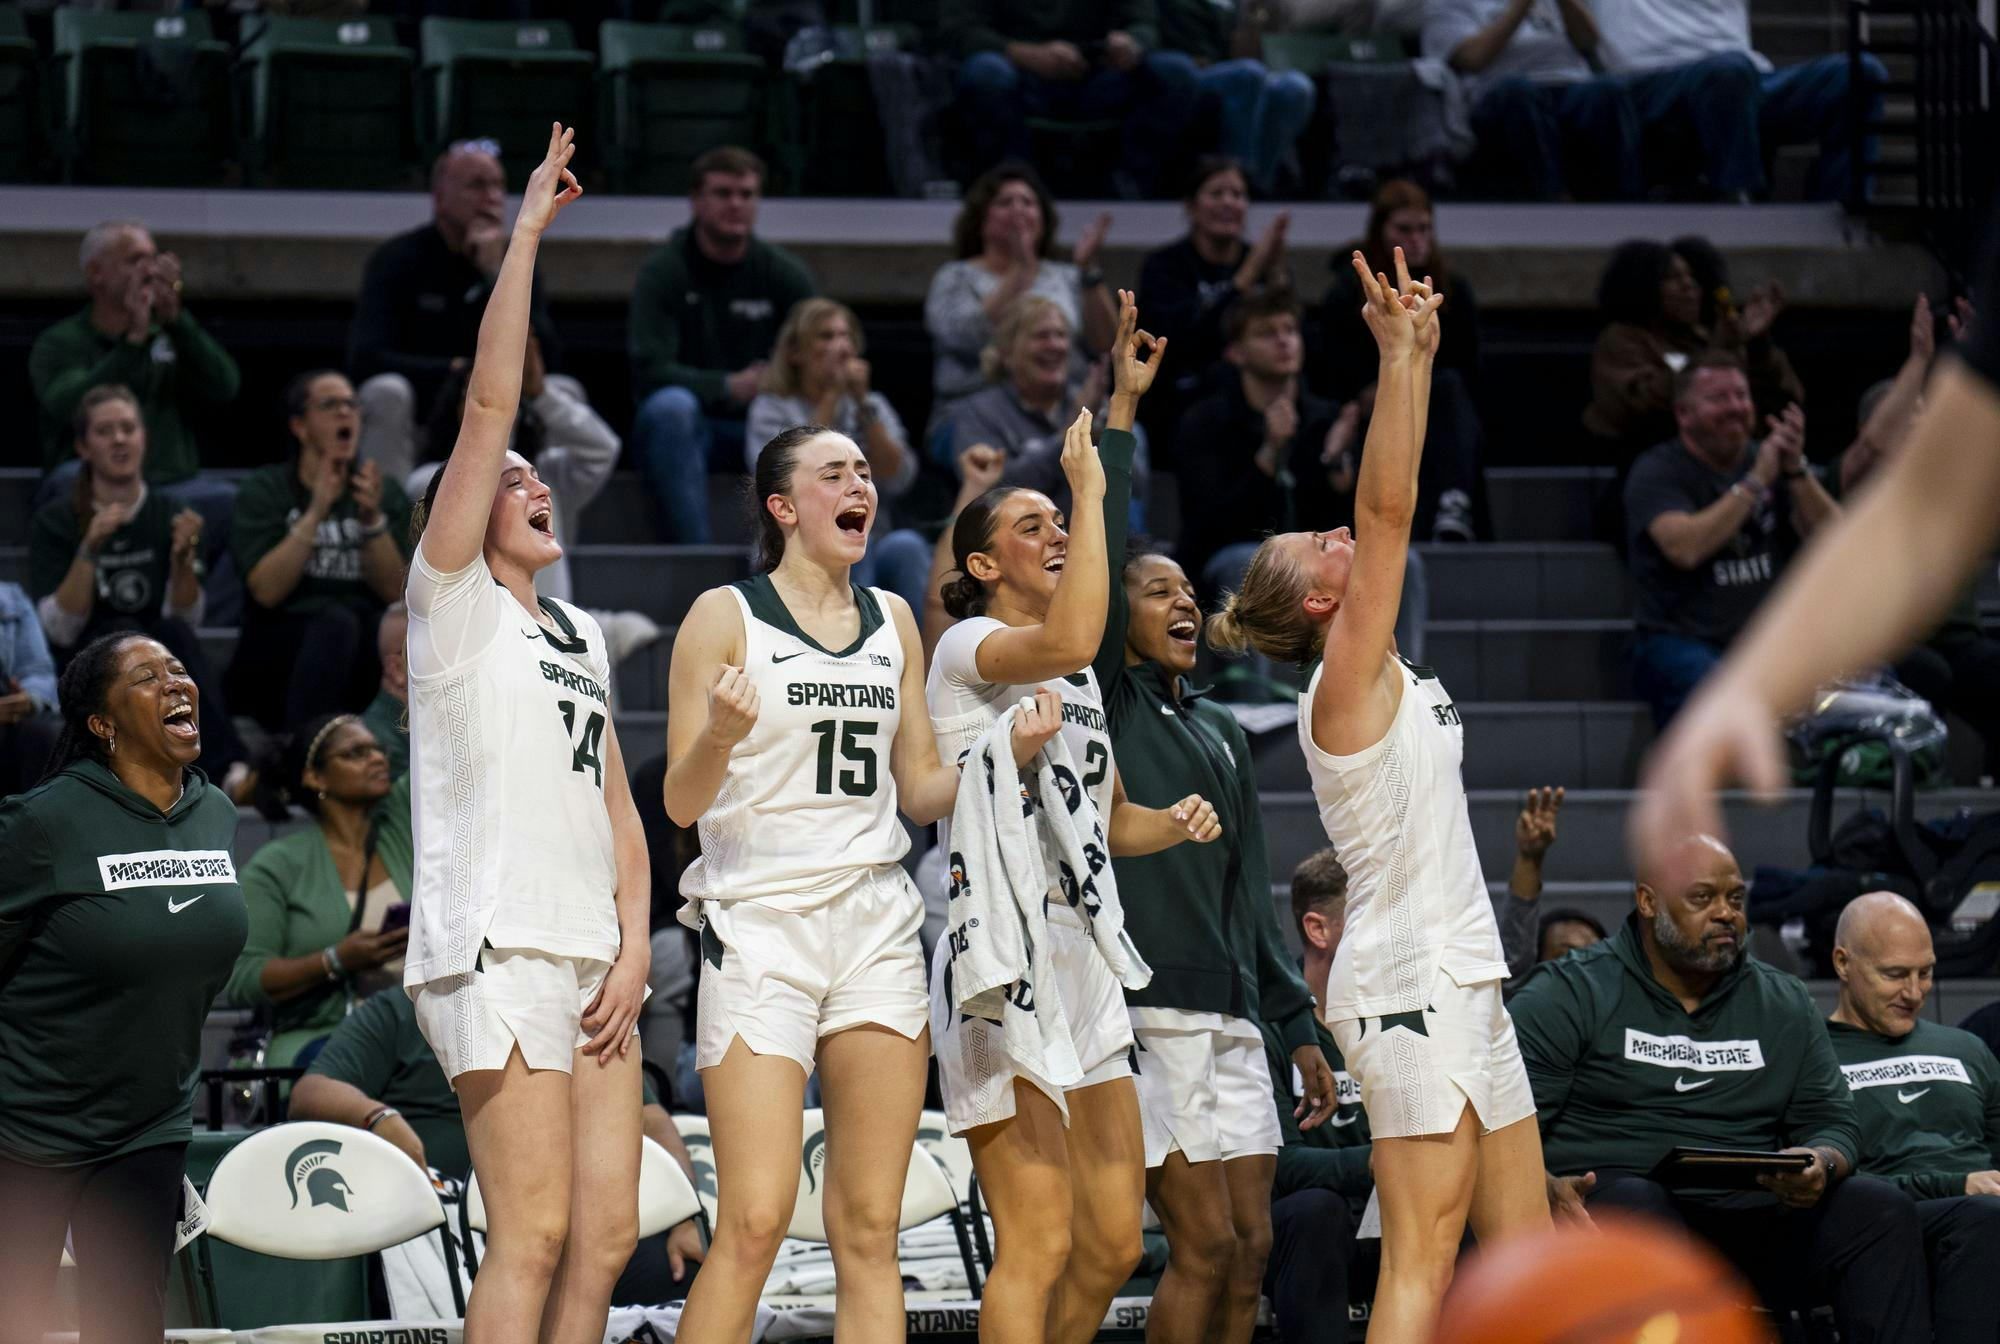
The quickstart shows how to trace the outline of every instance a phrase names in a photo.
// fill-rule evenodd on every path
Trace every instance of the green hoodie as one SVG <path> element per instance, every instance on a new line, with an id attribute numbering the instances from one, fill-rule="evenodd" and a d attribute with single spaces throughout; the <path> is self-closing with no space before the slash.
<path id="1" fill-rule="evenodd" d="M 690 225 L 677 231 L 640 266 L 628 311 L 628 346 L 635 394 L 640 401 L 663 386 L 682 386 L 698 399 L 708 416 L 741 420 L 747 409 L 729 396 L 725 382 L 732 373 L 771 356 L 778 331 L 794 305 L 816 294 L 815 280 L 803 263 L 787 250 L 753 237 L 744 258 L 734 263 L 716 263 L 699 250 Z"/>
<path id="2" fill-rule="evenodd" d="M 204 1019 L 245 938 L 246 914 L 231 854 L 237 819 L 236 807 L 197 770 L 186 770 L 184 795 L 164 814 L 97 762 L 79 760 L 44 785 L 0 802 L 0 853 L 7 857 L 7 878 L 0 886 L 0 1155 L 29 1165 L 60 1167 L 95 1162 L 142 1149 L 189 1141 Z"/>
<path id="3" fill-rule="evenodd" d="M 1321 1188 L 1343 1195 L 1358 1213 L 1372 1191 L 1371 1134 L 1357 1084 L 1345 1070 L 1343 1057 L 1329 1032 L 1315 1020 L 1316 1039 L 1336 1080 L 1337 1108 L 1328 1120 L 1312 1130 L 1302 1131 L 1294 1112 L 1299 1100 L 1296 1069 L 1289 1048 L 1272 1024 L 1260 1022 L 1283 1141 L 1278 1157 L 1272 1194 L 1274 1200 L 1302 1190 Z"/>
<path id="4" fill-rule="evenodd" d="M 1860 1131 L 1860 1171 L 1889 1180 L 1918 1200 L 1966 1195 L 1965 1179 L 1970 1173 L 2000 1169 L 2000 1063 L 1982 1040 L 1968 1032 L 1921 1020 L 1910 1033 L 1897 1039 L 1836 1022 L 1826 1023 L 1833 1050 L 1852 1093 Z"/>
<path id="5" fill-rule="evenodd" d="M 1126 993 L 1130 1006 L 1217 1012 L 1274 1025 L 1288 1051 L 1316 1041 L 1313 1003 L 1284 944 L 1273 907 L 1262 814 L 1248 742 L 1231 712 L 1151 661 L 1127 667 L 1124 643 L 1131 613 L 1120 572 L 1123 532 L 1116 535 L 1106 628 L 1093 666 L 1106 707 L 1116 764 L 1130 802 L 1163 809 L 1196 792 L 1214 805 L 1222 836 L 1210 844 L 1183 843 L 1157 854 L 1113 859 L 1127 929 L 1154 974 L 1147 988 Z M 1107 431 L 1101 450 L 1107 476 L 1106 518 L 1122 519 L 1131 490 L 1132 437 Z"/>
<path id="6" fill-rule="evenodd" d="M 1636 911 L 1609 940 L 1536 968 L 1509 1005 L 1537 1105 L 1546 1164 L 1553 1174 L 1647 1173 L 1671 1148 L 1679 1145 L 1764 1150 L 1823 1145 L 1838 1149 L 1852 1163 L 1859 1146 L 1855 1112 L 1813 999 L 1802 982 L 1747 955 L 1711 989 L 1691 1015 L 1655 977 L 1644 953 Z"/>

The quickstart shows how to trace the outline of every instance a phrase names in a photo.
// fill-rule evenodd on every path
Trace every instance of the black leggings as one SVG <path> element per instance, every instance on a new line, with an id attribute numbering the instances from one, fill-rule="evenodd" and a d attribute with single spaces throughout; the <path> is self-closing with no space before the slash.
<path id="1" fill-rule="evenodd" d="M 157 1146 L 81 1167 L 33 1167 L 0 1157 L 0 1287 L 0 1344 L 38 1344 L 48 1328 L 53 1286 L 67 1232 L 74 1244 L 80 1317 L 79 1344 L 159 1344 L 163 1334 L 166 1272 L 182 1203 L 186 1143 Z"/>

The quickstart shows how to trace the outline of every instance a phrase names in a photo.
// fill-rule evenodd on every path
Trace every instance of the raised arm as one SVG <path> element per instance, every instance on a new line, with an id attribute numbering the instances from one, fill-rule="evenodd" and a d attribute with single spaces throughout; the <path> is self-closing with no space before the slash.
<path id="1" fill-rule="evenodd" d="M 1400 285 L 1368 272 L 1359 252 L 1352 257 L 1366 300 L 1362 313 L 1380 349 L 1375 412 L 1365 442 L 1356 499 L 1355 543 L 1345 592 L 1326 627 L 1324 667 L 1312 708 L 1314 739 L 1327 751 L 1348 755 L 1377 741 L 1395 712 L 1400 682 L 1384 682 L 1382 672 L 1399 612 L 1402 581 L 1415 507 L 1423 421 L 1416 402 L 1428 394 L 1430 365 L 1438 333 L 1435 312 L 1441 298 L 1409 280 L 1400 249 L 1396 253 Z"/>
<path id="2" fill-rule="evenodd" d="M 673 643 L 670 671 L 667 753 L 669 763 L 662 786 L 665 812 L 678 826 L 692 827 L 713 802 L 721 786 L 732 750 L 754 728 L 760 701 L 742 666 L 744 631 L 739 607 L 726 589 L 705 591 L 693 604 Z"/>
<path id="3" fill-rule="evenodd" d="M 424 559 L 435 572 L 452 575 L 468 567 L 480 554 L 493 498 L 518 411 L 532 297 L 533 270 L 541 234 L 561 209 L 582 194 L 567 165 L 574 153 L 574 130 L 552 125 L 547 156 L 528 181 L 505 259 L 483 316 L 460 429 L 420 543 Z"/>

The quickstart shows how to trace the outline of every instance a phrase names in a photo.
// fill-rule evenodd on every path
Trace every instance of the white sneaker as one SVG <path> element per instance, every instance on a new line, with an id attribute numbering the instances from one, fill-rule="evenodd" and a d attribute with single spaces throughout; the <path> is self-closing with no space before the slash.
<path id="1" fill-rule="evenodd" d="M 623 611 L 593 610 L 589 613 L 597 620 L 606 637 L 610 665 L 615 668 L 627 657 L 656 641 L 661 633 L 660 627 L 644 613 L 628 610 Z"/>

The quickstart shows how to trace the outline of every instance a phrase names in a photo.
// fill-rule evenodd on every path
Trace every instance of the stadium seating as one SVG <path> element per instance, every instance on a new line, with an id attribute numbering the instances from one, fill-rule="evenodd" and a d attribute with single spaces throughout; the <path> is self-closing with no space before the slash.
<path id="1" fill-rule="evenodd" d="M 185 187 L 225 181 L 235 152 L 227 45 L 212 38 L 208 16 L 198 11 L 177 14 L 99 13 L 65 6 L 54 13 L 54 67 L 61 112 L 58 146 L 66 181 Z"/>
<path id="2" fill-rule="evenodd" d="M 802 195 L 847 196 L 888 196 L 894 192 L 882 147 L 884 139 L 867 62 L 877 51 L 915 51 L 920 39 L 915 27 L 903 24 L 835 25 L 835 55 L 809 72 L 792 78 L 790 119 L 796 130 L 797 188 Z"/>
<path id="3" fill-rule="evenodd" d="M 607 175 L 615 191 L 640 194 L 675 193 L 688 190 L 690 165 L 700 154 L 717 145 L 764 146 L 764 63 L 744 50 L 741 33 L 732 25 L 646 24 L 607 19 L 600 28 L 602 123 L 607 132 Z"/>
<path id="4" fill-rule="evenodd" d="M 421 70 L 427 91 L 426 151 L 433 154 L 462 138 L 495 140 L 508 180 L 517 191 L 545 155 L 550 123 L 559 109 L 566 125 L 579 120 L 578 159 L 588 164 L 598 151 L 587 117 L 594 103 L 592 58 L 577 48 L 570 25 L 561 19 L 479 20 L 426 17 L 420 26 Z"/>
<path id="5" fill-rule="evenodd" d="M 17 6 L 0 4 L 0 182 L 21 182 L 31 178 L 39 149 L 38 56 Z"/>
<path id="6" fill-rule="evenodd" d="M 399 43 L 392 23 L 382 18 L 325 19 L 267 15 L 247 21 L 240 67 L 250 174 L 256 183 L 299 188 L 386 190 L 412 186 L 414 162 L 414 55 Z"/>

